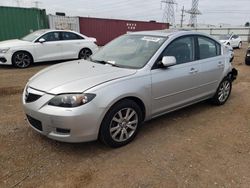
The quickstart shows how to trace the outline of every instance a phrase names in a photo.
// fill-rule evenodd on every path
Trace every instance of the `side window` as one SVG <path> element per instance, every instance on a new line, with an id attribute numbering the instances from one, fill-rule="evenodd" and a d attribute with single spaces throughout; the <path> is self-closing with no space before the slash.
<path id="1" fill-rule="evenodd" d="M 191 37 L 182 37 L 175 40 L 171 43 L 167 47 L 164 51 L 162 55 L 163 56 L 173 56 L 176 58 L 177 64 L 180 64 L 190 62 L 195 60 L 194 38 L 190 36 Z"/>
<path id="2" fill-rule="evenodd" d="M 42 36 L 42 38 L 44 38 L 46 42 L 55 41 L 59 41 L 60 39 L 60 33 L 58 32 L 51 32 L 49 33 L 48 33 Z"/>
<path id="3" fill-rule="evenodd" d="M 232 37 L 233 39 L 237 39 L 239 37 L 237 35 L 233 35 Z"/>
<path id="4" fill-rule="evenodd" d="M 214 57 L 221 55 L 221 48 L 220 44 L 219 44 L 213 40 L 205 37 L 198 37 L 199 51 L 199 55 L 200 59 L 204 59 Z"/>
<path id="5" fill-rule="evenodd" d="M 74 33 L 68 32 L 63 32 L 62 35 L 63 40 L 77 40 L 84 39 L 82 37 Z"/>

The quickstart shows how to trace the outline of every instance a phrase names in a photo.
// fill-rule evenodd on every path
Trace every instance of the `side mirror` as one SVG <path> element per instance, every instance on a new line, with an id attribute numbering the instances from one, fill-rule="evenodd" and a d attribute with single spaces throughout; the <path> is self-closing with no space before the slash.
<path id="1" fill-rule="evenodd" d="M 38 42 L 41 43 L 43 43 L 47 41 L 43 38 L 40 38 Z"/>
<path id="2" fill-rule="evenodd" d="M 173 56 L 164 56 L 162 59 L 162 63 L 164 67 L 168 67 L 176 64 L 177 62 L 176 63 L 176 58 Z"/>

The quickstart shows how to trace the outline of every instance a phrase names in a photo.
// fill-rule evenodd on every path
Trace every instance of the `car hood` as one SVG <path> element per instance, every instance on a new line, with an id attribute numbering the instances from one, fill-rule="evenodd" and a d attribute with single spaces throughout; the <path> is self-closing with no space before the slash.
<path id="1" fill-rule="evenodd" d="M 229 41 L 230 40 L 220 40 L 221 43 L 225 43 Z"/>
<path id="2" fill-rule="evenodd" d="M 0 42 L 0 49 L 7 48 L 22 46 L 29 44 L 31 44 L 31 42 L 19 40 L 20 39 L 14 39 L 12 40 L 8 40 Z"/>
<path id="3" fill-rule="evenodd" d="M 132 69 L 126 69 L 122 68 L 114 67 L 110 65 L 106 65 L 87 61 L 83 60 L 77 60 L 79 61 L 74 61 L 56 65 L 43 70 L 38 73 L 31 78 L 28 85 L 33 88 L 41 91 L 53 94 L 72 93 L 84 92 L 86 90 L 93 87 L 112 80 L 128 76 L 136 73 L 136 70 Z"/>

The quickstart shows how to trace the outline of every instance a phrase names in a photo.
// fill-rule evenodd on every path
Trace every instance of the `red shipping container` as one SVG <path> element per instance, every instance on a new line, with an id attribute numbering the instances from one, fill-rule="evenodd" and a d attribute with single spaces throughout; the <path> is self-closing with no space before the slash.
<path id="1" fill-rule="evenodd" d="M 102 46 L 109 42 L 115 38 L 128 32 L 142 31 L 155 30 L 160 30 L 167 29 L 169 28 L 169 24 L 156 22 L 152 21 L 148 22 L 141 21 L 121 20 L 111 19 L 95 18 L 85 17 L 81 17 L 79 18 L 80 24 L 80 31 L 81 33 L 90 37 L 95 37 L 97 40 L 97 45 Z"/>

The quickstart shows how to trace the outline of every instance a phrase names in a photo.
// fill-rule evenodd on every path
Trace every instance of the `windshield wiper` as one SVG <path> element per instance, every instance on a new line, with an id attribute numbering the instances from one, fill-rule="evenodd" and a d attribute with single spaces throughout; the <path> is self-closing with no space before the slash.
<path id="1" fill-rule="evenodd" d="M 95 60 L 91 58 L 90 59 L 91 61 L 96 63 L 107 64 L 111 65 L 115 67 L 120 67 L 120 66 L 116 64 L 112 61 L 99 60 Z"/>

